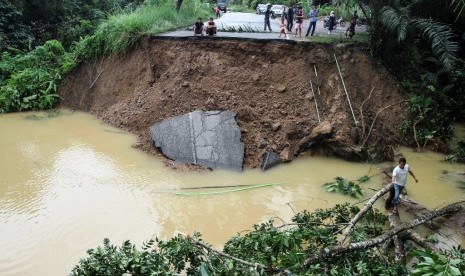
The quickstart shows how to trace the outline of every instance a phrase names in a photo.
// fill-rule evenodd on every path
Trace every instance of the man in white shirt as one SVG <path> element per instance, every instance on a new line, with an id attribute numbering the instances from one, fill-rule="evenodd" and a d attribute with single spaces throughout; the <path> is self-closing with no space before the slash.
<path id="1" fill-rule="evenodd" d="M 392 202 L 394 204 L 398 204 L 399 202 L 399 197 L 402 191 L 405 187 L 407 182 L 407 173 L 409 173 L 415 180 L 418 184 L 418 180 L 414 174 L 410 169 L 409 165 L 405 163 L 407 162 L 405 158 L 400 158 L 399 161 L 399 165 L 394 168 L 392 175 L 392 183 L 394 183 L 394 187 L 395 193 L 394 198 Z"/>

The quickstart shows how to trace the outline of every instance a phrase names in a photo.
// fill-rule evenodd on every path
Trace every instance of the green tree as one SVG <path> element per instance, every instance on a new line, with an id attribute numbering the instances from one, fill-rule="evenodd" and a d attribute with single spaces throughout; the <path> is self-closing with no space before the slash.
<path id="1" fill-rule="evenodd" d="M 18 49 L 23 50 L 27 49 L 29 41 L 33 39 L 30 32 L 30 28 L 22 23 L 22 15 L 20 11 L 12 4 L 7 0 L 0 0 L 0 51 L 4 51 L 8 48 L 14 48 Z"/>

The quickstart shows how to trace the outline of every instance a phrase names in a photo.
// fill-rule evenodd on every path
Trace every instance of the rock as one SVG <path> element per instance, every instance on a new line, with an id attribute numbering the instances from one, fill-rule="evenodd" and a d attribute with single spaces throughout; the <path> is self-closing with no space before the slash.
<path id="1" fill-rule="evenodd" d="M 252 77 L 253 81 L 257 82 L 258 81 L 259 81 L 261 76 L 257 74 Z"/>
<path id="2" fill-rule="evenodd" d="M 272 124 L 271 127 L 273 131 L 278 131 L 281 127 L 282 125 L 280 124 L 282 123 L 276 122 Z"/>
<path id="3" fill-rule="evenodd" d="M 260 166 L 261 170 L 265 171 L 266 170 L 271 168 L 283 162 L 280 159 L 278 154 L 273 151 L 274 150 L 269 149 L 264 155 Z"/>
<path id="4" fill-rule="evenodd" d="M 277 87 L 277 91 L 280 93 L 284 93 L 286 91 L 286 87 L 284 85 L 280 85 Z"/>
<path id="5" fill-rule="evenodd" d="M 267 143 L 265 139 L 261 139 L 259 143 L 257 145 L 258 148 L 261 149 L 265 148 L 267 145 Z"/>
<path id="6" fill-rule="evenodd" d="M 240 142 L 241 136 L 241 132 L 235 120 L 236 113 L 229 111 L 193 111 L 193 112 L 170 118 L 151 126 L 150 133 L 156 147 L 160 148 L 164 155 L 171 159 L 184 163 L 188 163 L 195 164 L 211 168 L 223 168 L 238 171 L 242 171 L 242 166 L 244 154 L 244 144 Z"/>
<path id="7" fill-rule="evenodd" d="M 290 148 L 285 148 L 280 154 L 279 156 L 282 161 L 288 161 L 292 160 L 291 155 L 289 149 Z"/>
<path id="8" fill-rule="evenodd" d="M 181 86 L 184 87 L 189 87 L 190 83 L 189 85 L 189 82 L 185 81 L 187 82 L 183 82 Z"/>
<path id="9" fill-rule="evenodd" d="M 313 101 L 314 97 L 313 94 L 310 93 L 306 95 L 305 98 L 311 101 Z"/>

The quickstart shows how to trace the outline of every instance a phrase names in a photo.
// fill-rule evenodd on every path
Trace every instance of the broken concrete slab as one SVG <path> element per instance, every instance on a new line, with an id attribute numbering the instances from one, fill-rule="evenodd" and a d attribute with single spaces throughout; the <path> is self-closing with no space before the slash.
<path id="1" fill-rule="evenodd" d="M 274 150 L 268 149 L 263 158 L 260 167 L 262 171 L 264 171 L 273 167 L 281 163 L 283 163 L 282 162 L 278 154 L 273 151 Z"/>
<path id="2" fill-rule="evenodd" d="M 244 155 L 244 144 L 240 142 L 241 136 L 241 132 L 235 120 L 236 113 L 229 111 L 194 111 L 186 114 L 170 118 L 151 126 L 150 131 L 152 139 L 156 147 L 160 148 L 165 156 L 173 160 L 185 163 L 195 164 L 212 168 L 220 168 L 238 171 L 242 171 L 242 166 Z"/>

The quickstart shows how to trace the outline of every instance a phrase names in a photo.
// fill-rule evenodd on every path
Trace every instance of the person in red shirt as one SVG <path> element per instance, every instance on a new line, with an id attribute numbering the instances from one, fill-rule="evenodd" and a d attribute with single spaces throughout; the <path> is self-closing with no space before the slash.
<path id="1" fill-rule="evenodd" d="M 298 10 L 296 14 L 296 31 L 295 35 L 297 38 L 297 33 L 299 33 L 299 38 L 301 38 L 302 29 L 303 25 L 303 17 L 304 19 L 302 7 L 298 7 Z"/>
<path id="2" fill-rule="evenodd" d="M 280 23 L 280 32 L 279 37 L 280 39 L 281 35 L 285 35 L 283 36 L 286 37 L 286 28 L 284 14 L 285 16 L 285 9 L 283 6 L 283 10 Z"/>

